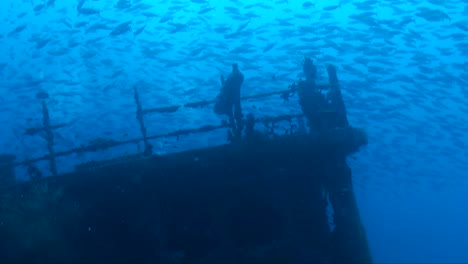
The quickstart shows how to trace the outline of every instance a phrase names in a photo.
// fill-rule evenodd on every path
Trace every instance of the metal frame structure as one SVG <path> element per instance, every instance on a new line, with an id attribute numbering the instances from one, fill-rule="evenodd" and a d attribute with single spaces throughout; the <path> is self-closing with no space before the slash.
<path id="1" fill-rule="evenodd" d="M 291 85 L 285 90 L 243 97 L 241 101 L 278 95 L 286 101 L 293 94 L 297 92 L 302 113 L 255 118 L 250 113 L 243 119 L 234 120 L 242 126 L 234 127 L 232 118 L 227 122 L 153 135 L 148 132 L 145 122 L 145 115 L 153 113 L 173 113 L 182 108 L 196 108 L 218 103 L 217 99 L 156 108 L 143 108 L 137 86 L 133 88 L 137 119 L 141 137 L 119 141 L 98 138 L 80 147 L 56 152 L 53 131 L 68 125 L 51 123 L 47 101 L 42 98 L 42 126 L 26 129 L 26 135 L 45 134 L 48 153 L 43 156 L 16 162 L 13 155 L 0 154 L 0 214 L 3 226 L 0 230 L 0 258 L 6 262 L 41 262 L 60 261 L 68 263 L 94 263 L 141 260 L 145 263 L 174 263 L 173 254 L 183 252 L 183 263 L 216 263 L 233 259 L 239 262 L 272 263 L 372 263 L 364 228 L 361 221 L 352 186 L 352 174 L 345 158 L 367 144 L 366 132 L 349 125 L 334 65 L 328 67 L 329 84 L 315 85 L 315 67 L 310 59 L 305 59 L 304 70 L 307 79 Z M 152 139 L 207 132 L 227 128 L 229 144 L 202 147 L 160 155 L 153 153 Z M 57 176 L 57 157 L 103 150 L 122 145 L 142 142 L 145 147 L 134 154 L 123 154 L 111 159 L 96 158 L 76 165 L 71 173 L 60 173 L 60 177 L 43 177 L 35 163 L 48 164 L 53 176 Z M 31 180 L 18 185 L 14 173 L 16 166 L 26 167 Z M 286 129 L 284 136 L 274 132 L 278 122 L 282 122 Z M 262 122 L 265 127 L 264 134 L 254 130 L 255 124 Z M 328 205 L 333 209 L 333 218 L 327 215 Z M 58 248 L 57 253 L 42 250 L 45 248 Z M 35 237 L 24 242 L 24 235 Z M 308 129 L 301 121 L 308 120 Z"/>
<path id="2" fill-rule="evenodd" d="M 114 140 L 110 140 L 84 146 L 63 151 L 54 151 L 54 138 L 53 131 L 67 126 L 67 124 L 52 124 L 50 118 L 49 110 L 45 99 L 42 100 L 43 126 L 27 128 L 24 134 L 32 136 L 45 130 L 48 153 L 44 156 L 32 158 L 16 162 L 12 162 L 7 166 L 15 167 L 29 165 L 41 161 L 48 160 L 52 176 L 58 176 L 56 158 L 58 157 L 70 155 L 74 153 L 93 152 L 107 149 L 122 145 L 132 144 L 142 142 L 144 143 L 144 149 L 142 155 L 144 157 L 153 155 L 153 147 L 149 141 L 153 139 L 173 137 L 197 133 L 203 133 L 224 128 L 230 128 L 230 124 L 224 123 L 217 125 L 208 125 L 191 129 L 184 129 L 162 134 L 148 135 L 147 129 L 145 125 L 144 116 L 148 114 L 159 113 L 173 113 L 182 108 L 198 108 L 210 105 L 215 104 L 217 100 L 205 100 L 187 103 L 183 105 L 174 105 L 165 107 L 149 108 L 146 109 L 142 106 L 138 89 L 135 85 L 134 88 L 134 96 L 136 107 L 136 118 L 139 124 L 140 130 L 142 137 L 120 141 Z M 282 115 L 255 119 L 253 123 L 274 123 L 282 121 L 291 121 L 296 118 L 304 117 L 304 113 Z M 268 97 L 276 95 L 288 95 L 294 92 L 290 87 L 289 89 L 264 93 L 242 97 L 241 101 Z M 328 85 L 323 85 L 323 88 L 328 87 Z"/>

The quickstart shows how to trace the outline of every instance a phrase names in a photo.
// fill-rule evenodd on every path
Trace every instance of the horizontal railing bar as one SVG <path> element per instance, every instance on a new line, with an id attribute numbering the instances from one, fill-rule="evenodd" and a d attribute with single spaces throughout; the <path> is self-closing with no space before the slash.
<path id="1" fill-rule="evenodd" d="M 171 106 L 146 109 L 142 112 L 146 113 L 172 113 L 177 111 L 181 108 L 183 107 L 190 108 L 194 108 L 201 107 L 212 104 L 215 104 L 217 100 L 213 99 L 215 100 L 204 100 L 196 102 L 187 103 L 183 105 L 177 105 Z M 286 93 L 290 93 L 291 91 L 289 88 L 288 90 L 284 90 L 265 93 L 258 94 L 249 96 L 241 97 L 241 101 L 246 100 L 268 97 L 274 95 L 280 95 Z"/>
<path id="2" fill-rule="evenodd" d="M 175 105 L 171 106 L 154 108 L 146 109 L 142 112 L 145 114 L 150 113 L 173 113 L 177 111 L 182 107 L 189 108 L 196 108 L 201 107 L 212 104 L 214 104 L 218 101 L 215 99 L 210 100 L 204 100 L 196 102 L 187 103 L 182 105 Z M 270 92 L 257 94 L 248 96 L 241 97 L 241 101 L 255 99 L 272 96 L 273 95 L 277 95 L 288 94 L 293 92 L 290 88 L 286 90 L 274 91 Z M 326 84 L 320 84 L 315 86 L 320 90 L 326 89 L 330 86 Z"/>
<path id="3" fill-rule="evenodd" d="M 162 107 L 146 109 L 143 110 L 143 114 L 156 113 L 173 113 L 177 111 L 182 107 L 191 108 L 197 108 L 216 103 L 216 100 L 202 100 L 202 101 L 187 103 L 183 105 L 177 105 Z M 259 94 L 248 96 L 242 97 L 241 100 L 247 100 L 266 97 L 274 95 L 278 95 L 290 92 L 292 91 L 289 89 L 287 90 L 277 91 Z M 34 127 L 32 128 L 27 128 L 25 134 L 28 135 L 32 135 L 47 129 L 44 127 Z M 67 126 L 67 124 L 58 124 L 56 125 L 51 125 L 49 128 L 53 130 Z"/>
<path id="4" fill-rule="evenodd" d="M 65 127 L 69 124 L 59 124 L 55 125 L 51 125 L 48 127 L 35 127 L 27 128 L 25 132 L 25 135 L 33 135 L 37 133 L 42 131 L 46 131 L 48 129 L 54 130 L 60 128 Z"/>
<path id="5" fill-rule="evenodd" d="M 92 145 L 84 146 L 64 151 L 59 152 L 55 152 L 55 157 L 66 156 L 75 153 L 90 152 L 94 152 L 99 150 L 103 150 L 122 145 L 130 144 L 134 143 L 138 143 L 144 140 L 143 138 L 137 138 L 121 141 L 115 141 L 113 140 L 105 141 L 101 144 Z M 191 129 L 184 129 L 158 135 L 148 136 L 147 139 L 155 139 L 169 137 L 176 137 L 196 133 L 200 133 L 212 131 L 223 128 L 227 128 L 231 126 L 230 124 L 226 123 L 227 124 L 215 125 L 208 125 L 197 128 Z M 303 117 L 303 113 L 299 114 L 284 115 L 272 117 L 266 117 L 260 118 L 255 120 L 255 123 L 272 122 L 287 121 L 296 118 Z M 40 161 L 50 159 L 50 155 L 48 154 L 41 157 L 34 158 L 25 160 L 20 162 L 12 163 L 12 166 L 19 166 L 26 165 Z"/>

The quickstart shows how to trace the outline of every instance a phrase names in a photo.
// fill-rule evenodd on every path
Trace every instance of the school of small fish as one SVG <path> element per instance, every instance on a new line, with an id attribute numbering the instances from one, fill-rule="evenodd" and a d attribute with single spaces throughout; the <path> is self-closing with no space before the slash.
<path id="1" fill-rule="evenodd" d="M 468 164 L 468 3 L 461 0 L 223 0 L 1 0 L 0 8 L 0 154 L 15 154 L 19 160 L 47 155 L 47 147 L 43 136 L 31 136 L 43 125 L 41 101 L 47 101 L 54 130 L 55 150 L 62 151 L 85 145 L 102 136 L 120 140 L 140 137 L 132 88 L 138 86 L 143 108 L 162 107 L 215 98 L 220 88 L 219 76 L 228 74 L 232 63 L 237 63 L 244 74 L 243 96 L 286 89 L 288 85 L 302 77 L 300 64 L 304 56 L 310 56 L 318 67 L 320 80 L 326 82 L 326 63 L 336 64 L 350 123 L 367 130 L 370 143 L 350 161 L 358 197 L 364 197 L 369 189 L 377 190 L 379 196 L 400 197 L 405 188 L 430 193 L 467 185 Z M 161 134 L 180 129 L 219 124 L 220 120 L 209 107 L 198 109 L 183 109 L 174 114 L 150 115 L 144 117 L 149 134 Z M 301 112 L 296 99 L 285 102 L 278 97 L 262 101 L 243 103 L 244 114 L 253 113 L 256 117 Z M 156 151 L 180 151 L 182 143 L 192 147 L 206 146 L 217 140 L 226 140 L 224 131 L 221 136 L 214 137 L 197 135 L 159 141 L 153 144 Z M 59 173 L 72 169 L 77 163 L 100 158 L 103 154 L 90 153 L 59 160 Z M 369 227 L 369 241 L 387 238 Z M 48 163 L 37 165 L 47 175 Z M 121 156 L 120 150 L 112 150 L 109 157 Z"/>
<path id="2" fill-rule="evenodd" d="M 467 160 L 468 80 L 468 5 L 462 0 L 417 0 L 305 1 L 284 0 L 252 1 L 228 0 L 223 2 L 206 0 L 73 0 L 67 1 L 45 0 L 8 0 L 1 3 L 0 16 L 2 23 L 0 30 L 0 111 L 4 137 L 0 139 L 3 152 L 24 152 L 31 156 L 43 154 L 41 142 L 19 136 L 21 129 L 40 124 L 40 98 L 47 98 L 51 111 L 51 118 L 58 123 L 79 117 L 86 132 L 77 132 L 78 125 L 68 132 L 65 127 L 56 145 L 75 146 L 90 133 L 87 127 L 93 127 L 95 131 L 138 137 L 137 123 L 121 122 L 134 119 L 133 85 L 139 86 L 145 107 L 158 107 L 214 98 L 219 90 L 219 74 L 229 74 L 231 63 L 238 62 L 246 77 L 242 93 L 246 95 L 284 89 L 301 76 L 300 60 L 309 55 L 318 66 L 322 80 L 326 80 L 325 67 L 328 62 L 337 65 L 344 96 L 352 122 L 369 130 L 371 144 L 361 155 L 368 158 L 386 157 L 383 163 L 375 164 L 374 170 L 386 170 L 389 165 L 416 169 L 426 163 L 443 165 L 439 158 L 452 161 L 454 168 L 468 168 L 462 161 Z M 185 116 L 171 117 L 148 117 L 153 132 L 178 129 L 181 123 L 190 126 L 220 121 L 207 108 L 198 113 L 184 112 Z M 274 115 L 279 106 L 271 102 L 259 102 L 255 105 L 246 102 L 245 113 L 253 112 L 257 115 Z M 292 102 L 285 111 L 299 110 Z M 48 96 L 36 96 L 40 91 Z M 381 146 L 390 146 L 382 151 Z"/>

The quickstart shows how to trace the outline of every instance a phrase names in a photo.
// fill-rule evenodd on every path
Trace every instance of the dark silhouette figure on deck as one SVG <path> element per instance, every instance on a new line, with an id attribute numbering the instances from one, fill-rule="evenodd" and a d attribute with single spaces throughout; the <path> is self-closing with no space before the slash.
<path id="1" fill-rule="evenodd" d="M 335 66 L 329 65 L 327 69 L 329 80 L 329 85 L 317 85 L 315 81 L 317 74 L 317 69 L 313 62 L 309 57 L 305 57 L 303 63 L 303 70 L 306 80 L 299 81 L 298 88 L 299 101 L 303 111 L 309 122 L 309 125 L 312 130 L 319 133 L 325 132 L 330 129 L 341 128 L 349 126 L 346 114 L 346 109 L 342 97 Z"/>
<path id="2" fill-rule="evenodd" d="M 244 80 L 244 76 L 239 70 L 237 64 L 232 64 L 232 71 L 226 79 L 221 75 L 221 83 L 222 87 L 217 99 L 214 109 L 214 113 L 222 115 L 226 115 L 228 116 L 233 130 L 234 136 L 240 136 L 242 129 L 241 123 L 242 119 L 242 112 L 240 96 L 240 92 L 242 84 Z"/>

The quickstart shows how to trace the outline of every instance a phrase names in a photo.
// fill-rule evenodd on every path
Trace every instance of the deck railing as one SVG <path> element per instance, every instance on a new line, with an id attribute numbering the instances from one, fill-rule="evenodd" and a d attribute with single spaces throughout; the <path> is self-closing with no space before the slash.
<path id="1" fill-rule="evenodd" d="M 48 153 L 39 157 L 30 158 L 20 161 L 14 161 L 14 157 L 3 163 L 0 163 L 0 167 L 9 168 L 13 168 L 19 166 L 29 166 L 40 161 L 48 161 L 50 170 L 52 176 L 57 176 L 57 157 L 66 156 L 78 153 L 94 152 L 111 148 L 123 145 L 139 143 L 143 142 L 144 146 L 142 156 L 149 156 L 153 155 L 153 147 L 149 140 L 171 137 L 178 137 L 189 134 L 204 133 L 225 128 L 229 129 L 231 125 L 227 123 L 223 123 L 215 125 L 207 125 L 195 128 L 187 129 L 183 129 L 162 134 L 149 134 L 145 125 L 145 116 L 150 114 L 159 113 L 173 113 L 183 108 L 199 108 L 215 104 L 217 100 L 205 100 L 187 103 L 182 105 L 176 105 L 153 108 L 144 108 L 141 102 L 138 88 L 134 85 L 134 97 L 136 108 L 136 118 L 140 126 L 141 137 L 125 140 L 95 140 L 86 145 L 62 151 L 55 151 L 54 146 L 54 131 L 66 127 L 67 124 L 60 123 L 54 124 L 50 117 L 46 99 L 41 99 L 42 109 L 42 126 L 38 127 L 31 127 L 26 129 L 25 135 L 33 136 L 42 132 L 46 134 L 45 138 L 47 143 L 47 147 Z M 287 121 L 292 122 L 293 119 L 304 117 L 302 113 L 265 117 L 254 119 L 254 123 L 272 124 L 283 121 Z M 286 90 L 282 90 L 242 97 L 241 101 L 263 98 L 278 95 L 290 95 L 292 92 L 290 88 Z M 13 157 L 15 155 L 8 155 Z"/>

